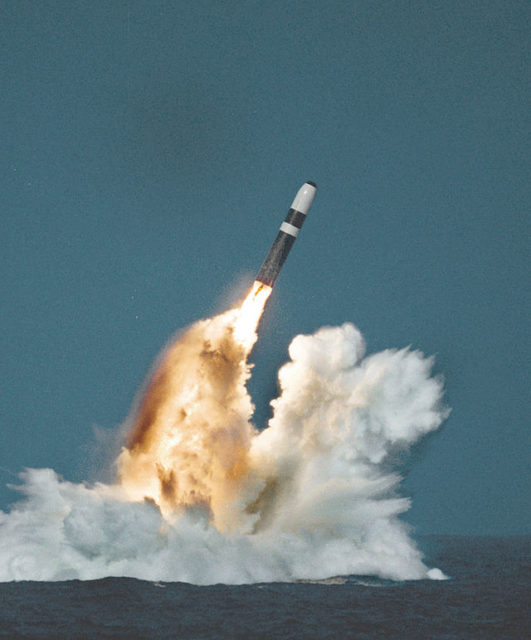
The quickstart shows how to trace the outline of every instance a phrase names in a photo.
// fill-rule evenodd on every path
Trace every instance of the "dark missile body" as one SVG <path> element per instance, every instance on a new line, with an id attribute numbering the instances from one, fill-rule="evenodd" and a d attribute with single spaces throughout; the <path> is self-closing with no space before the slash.
<path id="1" fill-rule="evenodd" d="M 315 196 L 317 187 L 314 182 L 306 182 L 299 190 L 278 233 L 256 278 L 260 282 L 272 288 L 287 257 L 304 222 Z"/>

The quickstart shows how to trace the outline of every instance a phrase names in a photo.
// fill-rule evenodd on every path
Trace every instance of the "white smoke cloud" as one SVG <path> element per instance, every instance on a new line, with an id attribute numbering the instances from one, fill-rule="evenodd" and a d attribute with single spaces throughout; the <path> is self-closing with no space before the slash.
<path id="1" fill-rule="evenodd" d="M 409 508 L 409 499 L 398 495 L 399 471 L 390 469 L 395 452 L 406 449 L 439 426 L 447 413 L 441 405 L 442 379 L 431 377 L 432 359 L 410 349 L 388 350 L 364 358 L 365 346 L 360 332 L 350 323 L 339 327 L 326 327 L 309 336 L 296 336 L 289 348 L 291 360 L 279 371 L 280 395 L 273 403 L 274 413 L 268 427 L 250 439 L 248 471 L 223 509 L 232 514 L 233 530 L 222 533 L 213 525 L 211 512 L 205 504 L 181 509 L 165 519 L 152 501 L 129 502 L 122 487 L 102 484 L 91 486 L 66 482 L 49 469 L 29 469 L 21 474 L 23 498 L 8 513 L 0 512 L 0 580 L 32 580 L 93 579 L 109 576 L 128 576 L 150 580 L 183 581 L 197 584 L 230 583 L 302 579 L 321 579 L 336 575 L 367 574 L 400 580 L 443 577 L 439 570 L 429 570 L 399 516 Z"/>

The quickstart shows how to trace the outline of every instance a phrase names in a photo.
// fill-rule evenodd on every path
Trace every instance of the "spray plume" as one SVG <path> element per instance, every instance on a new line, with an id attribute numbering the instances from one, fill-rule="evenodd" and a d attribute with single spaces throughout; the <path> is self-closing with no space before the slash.
<path id="1" fill-rule="evenodd" d="M 442 379 L 431 376 L 432 359 L 410 349 L 388 350 L 366 357 L 363 337 L 353 324 L 322 328 L 312 335 L 298 335 L 289 346 L 290 361 L 279 372 L 280 396 L 272 402 L 274 413 L 268 427 L 259 433 L 250 422 L 254 408 L 245 386 L 250 374 L 248 356 L 256 340 L 257 325 L 272 288 L 257 281 L 242 304 L 218 316 L 197 322 L 163 352 L 131 420 L 129 438 L 117 460 L 118 483 L 89 486 L 65 482 L 50 469 L 28 470 L 21 474 L 23 499 L 7 513 L 0 512 L 0 580 L 94 579 L 112 575 L 203 584 L 325 578 L 347 574 L 370 574 L 393 579 L 443 578 L 439 569 L 428 569 L 399 515 L 409 508 L 409 500 L 398 495 L 399 474 L 389 469 L 393 454 L 410 446 L 425 434 L 437 428 L 447 413 L 441 406 Z"/>

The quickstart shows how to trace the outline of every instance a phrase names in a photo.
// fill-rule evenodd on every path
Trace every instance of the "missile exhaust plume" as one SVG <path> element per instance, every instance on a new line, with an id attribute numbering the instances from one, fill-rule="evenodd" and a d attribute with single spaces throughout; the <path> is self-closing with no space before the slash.
<path id="1" fill-rule="evenodd" d="M 232 528 L 225 513 L 227 503 L 240 480 L 249 471 L 247 457 L 254 430 L 250 423 L 254 407 L 244 385 L 251 373 L 247 358 L 257 338 L 256 329 L 265 304 L 271 292 L 271 288 L 256 281 L 240 307 L 193 325 L 163 353 L 161 360 L 153 374 L 134 418 L 128 442 L 118 459 L 118 471 L 121 485 L 131 499 L 140 500 L 147 498 L 154 500 L 165 514 L 183 506 L 202 505 L 211 509 L 216 525 L 221 529 Z"/>

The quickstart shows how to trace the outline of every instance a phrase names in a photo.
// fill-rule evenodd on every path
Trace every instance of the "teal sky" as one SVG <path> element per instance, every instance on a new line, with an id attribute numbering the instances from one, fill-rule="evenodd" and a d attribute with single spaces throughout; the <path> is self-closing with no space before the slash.
<path id="1" fill-rule="evenodd" d="M 23 467 L 51 467 L 71 480 L 94 479 L 110 455 L 106 446 L 95 444 L 94 426 L 116 431 L 158 351 L 178 328 L 225 308 L 255 275 L 300 183 L 313 179 L 320 187 L 314 207 L 278 282 L 262 326 L 251 387 L 260 427 L 267 421 L 269 400 L 276 394 L 276 370 L 285 361 L 292 336 L 352 320 L 365 335 L 369 352 L 408 345 L 436 356 L 435 371 L 444 375 L 451 414 L 442 430 L 416 448 L 407 464 L 404 492 L 414 497 L 407 519 L 422 533 L 530 533 L 529 347 L 530 5 L 525 1 L 411 2 L 278 2 L 17 0 L 0 4 L 1 90 L 0 212 L 2 432 L 0 451 L 0 507 L 5 508 L 16 496 L 5 487 Z"/>

